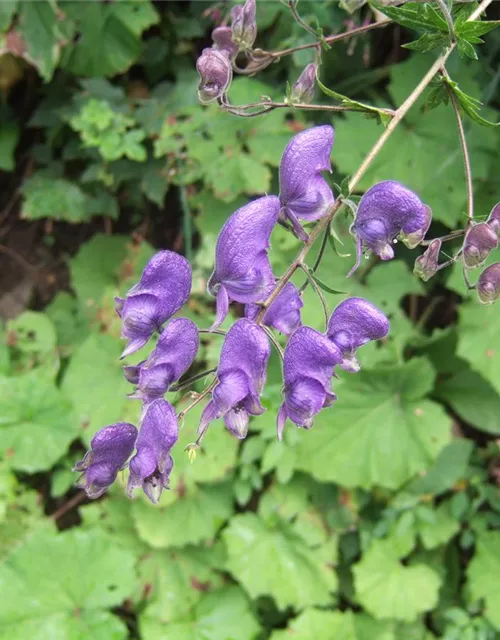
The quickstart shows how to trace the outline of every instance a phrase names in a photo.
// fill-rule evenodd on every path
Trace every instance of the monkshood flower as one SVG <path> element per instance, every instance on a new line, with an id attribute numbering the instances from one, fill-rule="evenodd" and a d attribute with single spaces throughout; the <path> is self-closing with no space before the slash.
<path id="1" fill-rule="evenodd" d="M 228 312 L 229 302 L 234 301 L 245 304 L 263 301 L 273 288 L 275 280 L 267 254 L 271 232 L 278 219 L 280 207 L 279 199 L 275 196 L 266 196 L 253 201 L 236 211 L 227 221 L 219 234 L 216 246 L 215 267 L 208 283 L 208 292 L 216 297 L 216 320 L 211 329 L 215 329 L 222 323 Z"/>
<path id="2" fill-rule="evenodd" d="M 493 229 L 500 239 L 500 203 L 497 203 L 492 209 L 487 220 L 488 225 Z"/>
<path id="3" fill-rule="evenodd" d="M 232 39 L 232 29 L 228 26 L 220 26 L 212 31 L 213 48 L 227 53 L 230 59 L 234 59 L 238 52 L 238 46 Z"/>
<path id="4" fill-rule="evenodd" d="M 199 336 L 197 327 L 191 320 L 184 318 L 178 318 L 171 321 L 163 330 L 153 351 L 146 360 L 137 365 L 124 367 L 124 374 L 127 380 L 138 387 L 129 397 L 140 399 L 145 403 L 149 403 L 158 398 L 162 397 L 168 390 L 171 384 L 176 381 L 188 370 L 195 358 L 199 347 Z"/>
<path id="5" fill-rule="evenodd" d="M 292 87 L 290 97 L 291 103 L 300 103 L 307 104 L 313 101 L 317 68 L 317 64 L 313 63 L 309 63 L 304 69 L 298 79 Z"/>
<path id="6" fill-rule="evenodd" d="M 425 281 L 427 281 L 432 277 L 433 277 L 438 270 L 438 262 L 442 241 L 437 237 L 436 239 L 432 240 L 424 253 L 415 260 L 413 273 Z"/>
<path id="7" fill-rule="evenodd" d="M 376 307 L 371 303 L 364 299 L 356 297 L 351 297 L 341 302 L 333 312 L 328 323 L 327 334 L 328 338 L 333 341 L 342 353 L 342 360 L 339 367 L 353 373 L 359 371 L 360 367 L 355 353 L 358 348 L 371 341 L 381 339 L 388 334 L 390 326 L 388 318 Z"/>
<path id="8" fill-rule="evenodd" d="M 84 489 L 88 497 L 94 499 L 102 495 L 115 480 L 119 471 L 123 468 L 133 451 L 137 436 L 137 428 L 129 423 L 117 423 L 103 428 L 96 433 L 91 442 L 91 447 L 82 460 L 75 464 L 74 471 L 83 472 L 75 485 Z"/>
<path id="9" fill-rule="evenodd" d="M 296 287 L 293 283 L 288 282 L 264 314 L 263 319 L 263 324 L 273 328 L 285 335 L 290 336 L 301 324 L 300 310 L 303 306 L 303 302 Z M 261 308 L 258 304 L 247 304 L 245 308 L 245 316 L 251 320 L 255 320 Z"/>
<path id="10" fill-rule="evenodd" d="M 129 464 L 130 472 L 127 490 L 130 497 L 135 488 L 141 487 L 148 498 L 156 504 L 161 496 L 162 490 L 169 488 L 169 476 L 173 467 L 173 462 L 170 453 L 178 438 L 178 426 L 177 417 L 173 408 L 169 403 L 162 399 L 157 399 L 145 408 L 141 426 L 136 444 L 137 452 Z"/>
<path id="11" fill-rule="evenodd" d="M 322 408 L 330 406 L 337 398 L 331 390 L 331 381 L 334 367 L 342 362 L 343 358 L 341 349 L 324 335 L 309 327 L 303 325 L 290 338 L 285 349 L 283 366 L 284 378 L 284 401 L 278 413 L 277 420 L 277 430 L 278 440 L 282 438 L 283 429 L 288 418 L 298 426 L 307 429 L 312 427 L 314 417 Z"/>
<path id="12" fill-rule="evenodd" d="M 321 174 L 322 170 L 331 172 L 330 156 L 334 139 L 334 132 L 333 127 L 326 125 L 307 129 L 293 137 L 285 149 L 281 160 L 279 173 L 280 183 L 280 198 L 283 209 L 282 214 L 285 218 L 289 219 L 298 237 L 307 242 L 308 236 L 300 224 L 299 219 L 303 219 L 309 222 L 317 220 L 323 217 L 334 203 L 334 197 L 332 191 Z"/>
<path id="13" fill-rule="evenodd" d="M 196 68 L 200 76 L 200 81 L 198 85 L 198 98 L 201 103 L 208 104 L 223 96 L 227 91 L 232 80 L 232 68 L 228 51 L 225 49 L 205 48 L 196 63 Z"/>
<path id="14" fill-rule="evenodd" d="M 348 275 L 352 275 L 359 265 L 363 246 L 367 247 L 383 260 L 390 260 L 395 256 L 392 244 L 399 234 L 413 248 L 424 236 L 430 224 L 431 216 L 430 209 L 422 203 L 416 194 L 400 183 L 395 181 L 383 181 L 370 188 L 363 196 L 359 204 L 355 220 L 351 226 L 351 232 L 357 236 L 357 258 L 356 263 Z"/>
<path id="15" fill-rule="evenodd" d="M 496 232 L 492 226 L 488 223 L 483 222 L 473 225 L 466 234 L 464 241 L 462 258 L 464 266 L 469 269 L 481 266 L 487 258 L 491 250 L 495 249 L 498 245 L 498 237 Z"/>
<path id="16" fill-rule="evenodd" d="M 257 35 L 256 12 L 256 0 L 246 0 L 245 5 L 237 5 L 231 9 L 231 24 L 233 41 L 237 44 L 240 50 L 249 50 L 253 45 Z"/>
<path id="17" fill-rule="evenodd" d="M 203 434 L 211 421 L 222 417 L 227 428 L 239 439 L 246 438 L 250 415 L 261 415 L 265 410 L 259 398 L 265 382 L 267 365 L 270 354 L 270 347 L 268 339 L 263 329 L 248 319 L 243 318 L 235 322 L 225 337 L 221 351 L 217 374 L 218 383 L 212 393 L 212 398 L 203 411 L 198 432 Z"/>
<path id="18" fill-rule="evenodd" d="M 192 272 L 188 261 L 182 256 L 174 252 L 165 250 L 154 255 L 146 266 L 139 282 L 130 289 L 124 298 L 115 298 L 116 310 L 122 321 L 122 337 L 128 339 L 129 343 L 122 354 L 122 358 L 136 351 L 145 345 L 155 331 L 160 331 L 162 325 L 176 313 L 186 302 L 190 293 L 192 281 Z"/>
<path id="19" fill-rule="evenodd" d="M 500 297 L 500 261 L 489 266 L 482 271 L 477 283 L 477 293 L 479 301 L 484 304 L 492 304 Z"/>

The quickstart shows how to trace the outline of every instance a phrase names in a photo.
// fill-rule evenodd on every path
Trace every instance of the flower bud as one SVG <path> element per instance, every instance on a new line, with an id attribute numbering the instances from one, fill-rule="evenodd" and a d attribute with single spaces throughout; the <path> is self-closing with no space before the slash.
<path id="1" fill-rule="evenodd" d="M 220 26 L 212 31 L 213 48 L 227 53 L 230 59 L 234 59 L 238 52 L 238 45 L 232 41 L 232 29 L 228 26 Z"/>
<path id="2" fill-rule="evenodd" d="M 312 102 L 314 95 L 316 75 L 317 65 L 313 63 L 307 65 L 291 89 L 290 99 L 292 103 L 299 103 L 308 104 Z"/>
<path id="3" fill-rule="evenodd" d="M 434 276 L 438 269 L 438 261 L 442 243 L 440 239 L 436 237 L 429 245 L 425 252 L 415 260 L 413 273 L 425 281 L 427 281 Z"/>
<path id="4" fill-rule="evenodd" d="M 498 236 L 488 223 L 478 223 L 470 228 L 465 237 L 463 247 L 463 255 L 462 259 L 465 267 L 469 269 L 481 266 L 485 261 L 491 250 L 498 246 Z"/>
<path id="5" fill-rule="evenodd" d="M 479 301 L 484 304 L 492 304 L 500 297 L 500 261 L 491 265 L 482 271 L 477 283 L 477 293 Z"/>
<path id="6" fill-rule="evenodd" d="M 200 82 L 198 86 L 198 97 L 201 103 L 208 104 L 220 97 L 228 90 L 232 79 L 232 68 L 227 51 L 210 48 L 205 48 L 196 63 L 196 68 L 200 76 Z"/>
<path id="7" fill-rule="evenodd" d="M 495 205 L 491 211 L 487 220 L 487 224 L 493 229 L 500 239 L 500 202 Z"/>
<path id="8" fill-rule="evenodd" d="M 256 0 L 246 0 L 245 5 L 236 5 L 231 11 L 232 40 L 238 45 L 240 50 L 249 50 L 253 45 L 257 36 L 256 13 Z"/>

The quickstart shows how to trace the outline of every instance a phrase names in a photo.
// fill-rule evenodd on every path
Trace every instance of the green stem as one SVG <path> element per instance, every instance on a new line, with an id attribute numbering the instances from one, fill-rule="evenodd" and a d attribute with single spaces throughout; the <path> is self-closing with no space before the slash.
<path id="1" fill-rule="evenodd" d="M 303 271 L 314 290 L 320 300 L 322 306 L 325 322 L 325 330 L 327 329 L 329 320 L 329 312 L 327 304 L 325 299 L 318 285 L 315 281 L 313 275 L 307 266 L 308 265 L 300 264 L 299 267 Z"/>

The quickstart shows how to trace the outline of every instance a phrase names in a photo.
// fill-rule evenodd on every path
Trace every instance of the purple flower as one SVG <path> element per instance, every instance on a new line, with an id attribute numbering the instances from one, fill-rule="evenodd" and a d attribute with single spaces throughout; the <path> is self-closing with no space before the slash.
<path id="1" fill-rule="evenodd" d="M 115 480 L 119 471 L 123 468 L 133 451 L 137 436 L 137 429 L 129 423 L 117 423 L 99 430 L 94 436 L 91 442 L 91 448 L 85 455 L 83 459 L 75 464 L 74 471 L 83 472 L 76 484 L 85 490 L 89 498 L 99 498 Z"/>
<path id="2" fill-rule="evenodd" d="M 329 340 L 326 336 L 307 326 L 302 326 L 290 338 L 285 349 L 283 366 L 284 376 L 284 400 L 277 417 L 277 429 L 278 439 L 282 438 L 282 433 L 287 417 L 299 427 L 308 429 L 312 427 L 314 417 L 322 408 L 330 406 L 336 398 L 335 394 L 331 391 L 331 381 L 334 367 L 343 361 L 342 352 L 336 344 Z"/>
<path id="3" fill-rule="evenodd" d="M 137 452 L 130 462 L 130 472 L 127 491 L 130 496 L 134 488 L 142 487 L 147 497 L 156 504 L 160 497 L 163 489 L 169 487 L 169 476 L 173 466 L 173 462 L 170 453 L 178 438 L 178 426 L 176 414 L 172 406 L 163 399 L 157 399 L 146 407 L 136 444 Z"/>
<path id="4" fill-rule="evenodd" d="M 263 316 L 263 324 L 270 327 L 274 328 L 285 335 L 289 336 L 301 325 L 300 310 L 303 306 L 303 302 L 296 287 L 293 283 L 288 282 Z M 247 304 L 245 308 L 245 316 L 251 320 L 255 320 L 261 308 L 258 304 Z"/>
<path id="5" fill-rule="evenodd" d="M 492 209 L 487 220 L 487 222 L 489 225 L 495 232 L 500 239 L 500 201 Z"/>
<path id="6" fill-rule="evenodd" d="M 230 85 L 232 78 L 232 68 L 227 49 L 205 48 L 196 63 L 196 68 L 200 76 L 200 81 L 198 85 L 198 97 L 201 103 L 208 104 L 223 96 L 227 91 Z"/>
<path id="7" fill-rule="evenodd" d="M 313 101 L 314 94 L 317 68 L 317 64 L 313 63 L 309 63 L 305 68 L 300 75 L 298 79 L 292 87 L 290 98 L 292 104 L 299 103 L 307 104 Z"/>
<path id="8" fill-rule="evenodd" d="M 330 125 L 309 128 L 294 136 L 287 146 L 283 154 L 280 165 L 280 198 L 283 209 L 282 215 L 290 220 L 298 237 L 306 242 L 308 236 L 301 226 L 298 219 L 303 219 L 309 222 L 317 220 L 326 214 L 334 202 L 334 196 L 326 181 L 321 174 L 322 171 L 331 171 L 330 157 L 334 138 L 334 130 Z"/>
<path id="9" fill-rule="evenodd" d="M 341 302 L 333 312 L 329 321 L 327 331 L 328 338 L 333 341 L 342 353 L 341 369 L 351 372 L 358 372 L 360 367 L 354 352 L 361 346 L 373 340 L 381 339 L 388 334 L 390 326 L 389 320 L 378 308 L 366 300 L 356 297 L 351 297 Z"/>
<path id="10" fill-rule="evenodd" d="M 438 238 L 432 240 L 424 253 L 416 259 L 413 272 L 424 281 L 428 281 L 432 277 L 433 277 L 438 270 L 438 261 L 442 243 L 440 239 Z"/>
<path id="11" fill-rule="evenodd" d="M 492 304 L 500 297 L 500 261 L 489 266 L 482 271 L 477 283 L 477 293 L 479 301 L 484 304 Z"/>
<path id="12" fill-rule="evenodd" d="M 463 246 L 463 254 L 462 258 L 465 267 L 469 269 L 481 266 L 487 258 L 491 250 L 495 249 L 498 245 L 498 236 L 492 225 L 484 222 L 473 225 L 466 234 Z"/>
<path id="13" fill-rule="evenodd" d="M 192 272 L 188 261 L 182 256 L 174 252 L 164 250 L 154 255 L 146 266 L 139 282 L 130 289 L 125 298 L 115 298 L 117 312 L 122 321 L 122 337 L 129 339 L 129 343 L 123 352 L 121 358 L 131 354 L 144 346 L 155 331 L 160 331 L 162 325 L 184 305 L 190 294 L 192 279 Z"/>
<path id="14" fill-rule="evenodd" d="M 212 393 L 212 398 L 203 411 L 198 432 L 202 435 L 211 421 L 222 417 L 227 428 L 238 438 L 243 439 L 247 434 L 250 415 L 260 415 L 265 411 L 260 402 L 259 397 L 265 382 L 267 365 L 270 354 L 270 345 L 263 329 L 248 319 L 239 319 L 231 328 L 224 339 L 217 371 L 218 383 Z"/>
<path id="15" fill-rule="evenodd" d="M 232 29 L 228 26 L 220 26 L 212 31 L 213 48 L 227 53 L 230 59 L 235 58 L 238 52 L 238 45 L 232 41 Z"/>
<path id="16" fill-rule="evenodd" d="M 246 0 L 245 5 L 237 5 L 231 9 L 231 17 L 232 21 L 231 25 L 234 43 L 238 44 L 240 50 L 249 50 L 253 45 L 257 36 L 256 13 L 256 0 Z"/>
<path id="17" fill-rule="evenodd" d="M 271 232 L 278 218 L 280 206 L 278 198 L 274 196 L 267 196 L 258 199 L 237 210 L 227 221 L 219 234 L 216 247 L 215 267 L 208 283 L 209 294 L 216 295 L 217 317 L 211 329 L 215 329 L 222 323 L 228 312 L 229 302 L 234 301 L 242 303 L 260 302 L 264 300 L 273 288 L 275 280 L 267 254 Z"/>
<path id="18" fill-rule="evenodd" d="M 128 381 L 138 386 L 136 390 L 130 397 L 141 399 L 145 404 L 163 396 L 168 390 L 171 384 L 180 378 L 190 367 L 196 356 L 199 345 L 199 337 L 197 327 L 191 320 L 184 318 L 173 319 L 163 330 L 154 350 L 146 360 L 137 365 L 124 367 L 124 374 Z"/>
<path id="19" fill-rule="evenodd" d="M 394 239 L 400 234 L 410 247 L 414 247 L 424 236 L 430 224 L 431 214 L 430 209 L 422 203 L 416 194 L 400 183 L 395 181 L 383 181 L 373 186 L 365 193 L 360 202 L 355 220 L 351 227 L 351 231 L 357 236 L 357 260 L 355 265 L 348 275 L 352 275 L 359 265 L 363 246 L 368 247 L 383 260 L 391 260 L 394 256 L 392 245 Z"/>

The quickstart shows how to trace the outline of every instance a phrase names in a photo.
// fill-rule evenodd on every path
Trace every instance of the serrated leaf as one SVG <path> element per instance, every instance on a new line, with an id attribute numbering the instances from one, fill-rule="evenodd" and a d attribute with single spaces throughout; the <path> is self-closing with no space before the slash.
<path id="1" fill-rule="evenodd" d="M 293 533 L 289 526 L 279 522 L 273 527 L 267 525 L 256 515 L 249 513 L 233 517 L 223 533 L 223 537 L 228 553 L 227 568 L 244 587 L 253 599 L 261 595 L 271 595 L 280 610 L 293 605 L 297 610 L 311 605 L 328 605 L 331 601 L 331 592 L 335 591 L 337 582 L 333 570 L 326 565 L 321 554 L 307 546 L 302 538 Z"/>
<path id="2" fill-rule="evenodd" d="M 477 60 L 478 58 L 477 54 L 472 44 L 467 40 L 463 38 L 457 37 L 457 48 L 460 55 L 462 57 L 468 58 L 473 60 Z"/>
<path id="3" fill-rule="evenodd" d="M 479 37 L 500 26 L 500 21 L 467 21 L 460 24 L 456 23 L 456 34 L 466 39 L 473 37 Z"/>
<path id="4" fill-rule="evenodd" d="M 431 522 L 420 519 L 417 520 L 416 531 L 420 536 L 423 545 L 425 549 L 433 549 L 447 543 L 460 529 L 460 524 L 456 518 L 451 514 L 451 501 L 447 501 L 440 504 L 433 512 L 434 517 Z"/>
<path id="5" fill-rule="evenodd" d="M 393 20 L 395 22 L 409 29 L 439 30 L 448 33 L 448 26 L 446 21 L 434 8 L 430 3 L 412 2 L 408 2 L 401 6 L 388 6 L 376 3 L 377 10 Z"/>
<path id="6" fill-rule="evenodd" d="M 414 41 L 402 45 L 403 48 L 418 51 L 424 53 L 437 49 L 440 49 L 446 46 L 449 42 L 449 36 L 441 33 L 425 33 Z"/>
<path id="7" fill-rule="evenodd" d="M 500 570 L 500 531 L 486 531 L 477 536 L 475 554 L 467 570 L 468 586 L 473 599 L 484 599 L 486 605 L 484 613 L 486 617 L 496 629 L 500 631 L 500 592 L 498 588 L 498 577 Z"/>
<path id="8" fill-rule="evenodd" d="M 40 171 L 24 181 L 22 191 L 24 198 L 21 214 L 23 218 L 34 220 L 44 218 L 48 218 L 75 223 L 87 221 L 90 217 L 87 207 L 87 196 L 79 186 L 63 178 L 56 178 Z"/>
<path id="9" fill-rule="evenodd" d="M 45 313 L 30 311 L 25 311 L 16 318 L 8 322 L 6 328 L 9 335 L 9 340 L 15 354 L 13 372 L 28 371 L 36 367 L 45 366 L 44 370 L 48 377 L 56 376 L 59 366 L 59 359 L 56 350 L 57 339 L 54 325 Z"/>

